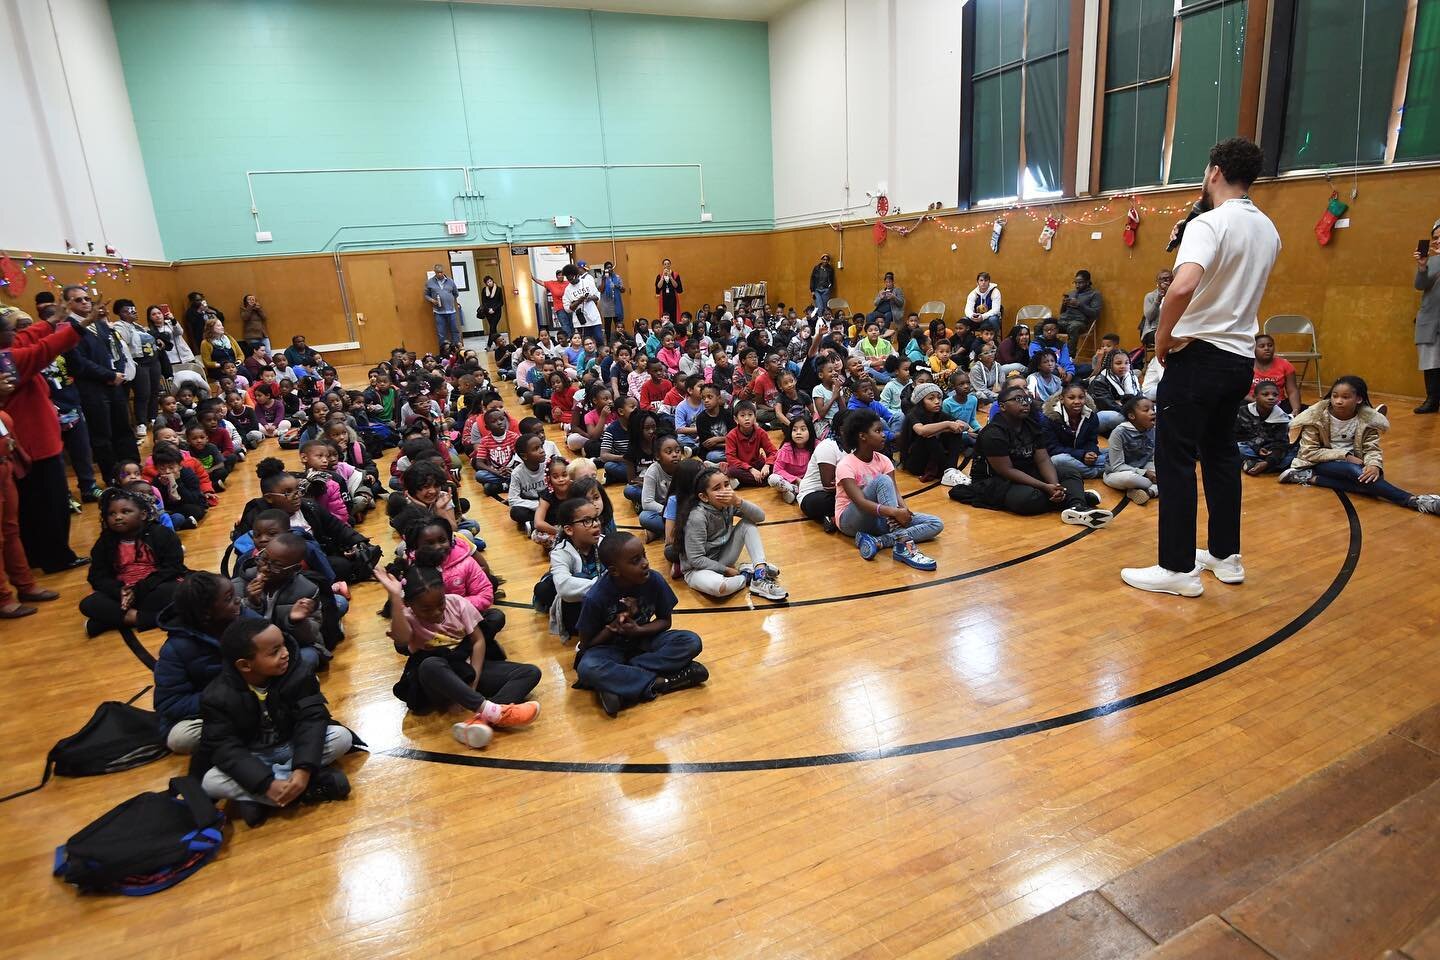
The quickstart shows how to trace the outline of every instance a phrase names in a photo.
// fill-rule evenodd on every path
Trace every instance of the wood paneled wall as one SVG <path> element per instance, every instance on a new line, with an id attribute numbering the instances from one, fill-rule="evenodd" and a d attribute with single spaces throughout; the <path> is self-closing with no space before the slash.
<path id="1" fill-rule="evenodd" d="M 885 271 L 894 271 L 912 309 L 931 299 L 945 300 L 952 312 L 960 310 L 978 271 L 989 271 L 1003 293 L 1008 327 L 1017 307 L 1034 303 L 1056 309 L 1077 268 L 1089 269 L 1106 302 L 1100 332 L 1117 331 L 1125 345 L 1134 347 L 1143 299 L 1159 270 L 1174 263 L 1164 249 L 1172 223 L 1161 217 L 1143 219 L 1134 248 L 1123 245 L 1125 201 L 1113 200 L 1110 213 L 1091 213 L 1098 201 L 1091 199 L 1055 205 L 1064 216 L 1091 221 L 1114 220 L 1100 225 L 1063 222 L 1048 253 L 1037 244 L 1042 224 L 1020 211 L 1010 212 L 998 255 L 990 253 L 988 223 L 995 219 L 995 211 L 946 216 L 946 225 L 982 228 L 958 237 L 927 223 L 907 238 L 891 232 L 884 245 L 875 245 L 868 225 L 845 229 L 843 238 L 829 226 L 782 231 L 772 235 L 772 287 L 799 299 L 808 285 L 809 270 L 825 250 L 844 262 L 835 294 L 868 311 Z M 1261 307 L 1261 319 L 1278 313 L 1309 316 L 1317 328 L 1325 380 L 1358 373 L 1377 391 L 1412 396 L 1424 394 L 1413 344 L 1413 321 L 1420 297 L 1413 287 L 1415 246 L 1440 214 L 1440 169 L 1380 171 L 1359 176 L 1359 196 L 1350 208 L 1351 228 L 1336 231 L 1330 245 L 1321 248 L 1312 232 L 1332 189 L 1324 179 L 1265 182 L 1254 187 L 1253 199 L 1275 222 L 1284 246 Z M 1195 193 L 1182 191 L 1146 195 L 1145 202 L 1167 206 L 1185 205 Z M 1348 178 L 1337 187 L 1347 199 L 1351 182 Z"/>
<path id="2" fill-rule="evenodd" d="M 93 278 L 86 275 L 86 269 L 97 261 L 66 258 L 34 257 L 37 266 L 44 266 L 63 284 L 81 284 L 94 287 L 108 300 L 131 299 L 142 313 L 149 304 L 169 303 L 178 315 L 183 311 L 184 295 L 173 267 L 169 265 L 131 265 L 128 282 L 110 277 Z M 19 296 L 11 294 L 8 287 L 0 291 L 0 303 L 18 307 L 31 315 L 35 315 L 35 294 L 50 289 L 59 299 L 60 291 L 52 288 L 38 273 L 31 271 L 25 289 Z"/>
<path id="3" fill-rule="evenodd" d="M 719 301 L 725 286 L 768 280 L 770 301 L 804 305 L 810 268 L 827 250 L 842 264 L 836 294 L 867 311 L 885 270 L 894 270 L 911 306 L 940 299 L 958 312 L 978 270 L 988 270 L 1002 290 L 1009 318 L 1021 304 L 1042 303 L 1054 308 L 1077 268 L 1088 268 L 1107 302 L 1100 326 L 1133 346 L 1142 302 L 1157 270 L 1174 262 L 1164 249 L 1171 224 L 1159 216 L 1144 219 L 1134 248 L 1122 244 L 1125 202 L 1112 200 L 1110 213 L 1096 213 L 1094 199 L 1055 205 L 1066 218 L 1049 253 L 1036 243 L 1042 225 L 1022 211 L 1011 211 L 998 255 L 988 245 L 993 211 L 947 216 L 946 225 L 980 229 L 958 236 L 927 222 L 907 238 L 893 232 L 877 247 L 868 224 L 808 227 L 762 233 L 620 240 L 578 244 L 577 257 L 594 265 L 613 259 L 628 284 L 627 318 L 656 316 L 652 282 L 662 258 L 669 256 L 686 283 L 685 309 Z M 1364 376 L 1377 392 L 1421 394 L 1412 336 L 1416 307 L 1411 252 L 1440 212 L 1440 170 L 1420 169 L 1362 174 L 1349 229 L 1336 231 L 1329 247 L 1319 247 L 1312 231 L 1331 189 L 1324 179 L 1261 183 L 1253 198 L 1274 219 L 1285 245 L 1262 306 L 1262 317 L 1282 313 L 1304 314 L 1317 324 L 1326 380 L 1347 372 Z M 316 255 L 133 267 L 131 284 L 100 283 L 104 295 L 183 306 L 185 293 L 198 289 L 226 314 L 237 336 L 239 301 L 246 292 L 257 294 L 270 317 L 272 342 L 283 345 L 297 332 L 320 344 L 350 340 L 332 255 Z M 394 304 L 351 304 L 367 314 L 367 325 L 356 328 L 363 349 L 334 353 L 335 363 L 372 361 L 386 354 L 393 343 L 366 342 L 368 319 L 393 308 L 395 319 L 374 323 L 373 340 L 394 340 L 397 329 L 406 346 L 424 351 L 434 342 L 433 319 L 420 291 L 437 249 L 350 253 L 343 260 L 385 262 L 392 278 Z M 507 296 L 506 324 L 514 336 L 534 333 L 533 301 L 527 261 L 500 248 L 501 282 Z M 84 281 L 84 264 L 55 261 L 53 270 L 62 281 Z M 1181 206 L 1193 195 L 1186 191 L 1146 195 L 1151 204 Z M 12 302 L 29 308 L 37 285 Z"/>

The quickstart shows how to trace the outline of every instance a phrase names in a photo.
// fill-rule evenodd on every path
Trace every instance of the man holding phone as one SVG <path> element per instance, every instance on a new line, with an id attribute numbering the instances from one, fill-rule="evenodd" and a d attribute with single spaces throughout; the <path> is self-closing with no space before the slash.
<path id="1" fill-rule="evenodd" d="M 1422 293 L 1421 303 L 1415 319 L 1415 340 L 1420 368 L 1423 372 L 1426 391 L 1426 400 L 1413 411 L 1417 414 L 1433 414 L 1440 410 L 1440 219 L 1433 224 L 1429 238 L 1418 243 L 1414 257 L 1417 267 L 1414 283 L 1415 288 Z"/>

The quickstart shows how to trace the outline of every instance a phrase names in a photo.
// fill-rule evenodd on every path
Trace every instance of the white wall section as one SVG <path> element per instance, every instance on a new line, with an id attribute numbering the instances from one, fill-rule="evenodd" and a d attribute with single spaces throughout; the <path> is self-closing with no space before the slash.
<path id="1" fill-rule="evenodd" d="M 0 219 L 0 248 L 23 253 L 63 253 L 66 238 L 84 250 L 93 242 L 95 256 L 103 256 L 107 243 L 131 259 L 165 259 L 108 8 L 103 0 L 0 0 L 0 90 L 7 91 L 10 110 L 5 150 L 0 151 L 0 181 L 7 185 L 7 198 Z"/>

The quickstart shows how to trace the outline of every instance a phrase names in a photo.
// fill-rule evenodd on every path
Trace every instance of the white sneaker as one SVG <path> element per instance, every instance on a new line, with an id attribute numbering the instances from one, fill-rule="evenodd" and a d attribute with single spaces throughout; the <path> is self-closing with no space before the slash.
<path id="1" fill-rule="evenodd" d="M 779 487 L 779 491 L 782 501 L 788 504 L 794 504 L 796 501 L 796 493 L 793 486 L 787 484 Z"/>
<path id="2" fill-rule="evenodd" d="M 968 486 L 971 482 L 970 476 L 957 468 L 947 468 L 941 477 L 940 481 L 941 485 L 946 487 L 963 486 Z"/>
<path id="3" fill-rule="evenodd" d="M 1440 515 L 1440 495 L 1432 494 L 1421 494 L 1412 498 L 1411 504 L 1418 512 L 1425 514 Z"/>
<path id="4" fill-rule="evenodd" d="M 1191 573 L 1178 573 L 1156 565 L 1145 568 L 1124 568 L 1121 572 L 1122 580 L 1130 586 L 1149 592 L 1170 594 L 1186 597 L 1197 597 L 1203 594 L 1203 584 L 1200 577 L 1201 568 L 1197 566 Z"/>
<path id="5" fill-rule="evenodd" d="M 1196 549 L 1196 563 L 1202 568 L 1210 571 L 1221 583 L 1234 584 L 1244 583 L 1245 573 L 1240 553 L 1222 559 L 1218 559 L 1205 550 Z"/>

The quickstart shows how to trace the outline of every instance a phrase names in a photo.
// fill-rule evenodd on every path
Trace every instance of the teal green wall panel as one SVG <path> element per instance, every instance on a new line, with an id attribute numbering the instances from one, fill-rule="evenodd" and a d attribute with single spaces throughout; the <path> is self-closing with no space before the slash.
<path id="1" fill-rule="evenodd" d="M 565 241 L 593 237 L 771 228 L 773 217 L 767 26 L 762 23 L 611 14 L 558 9 L 378 0 L 111 0 L 111 11 L 166 254 L 176 260 L 332 250 L 339 245 Z M 696 168 L 473 170 L 471 197 L 459 171 L 266 175 L 253 178 L 260 224 L 275 240 L 257 244 L 244 172 L 261 169 L 605 164 L 702 164 L 708 223 L 700 223 L 700 175 Z M 452 241 L 438 224 L 447 219 L 471 219 L 469 238 Z M 556 214 L 576 217 L 573 229 L 556 229 L 550 221 Z"/>

